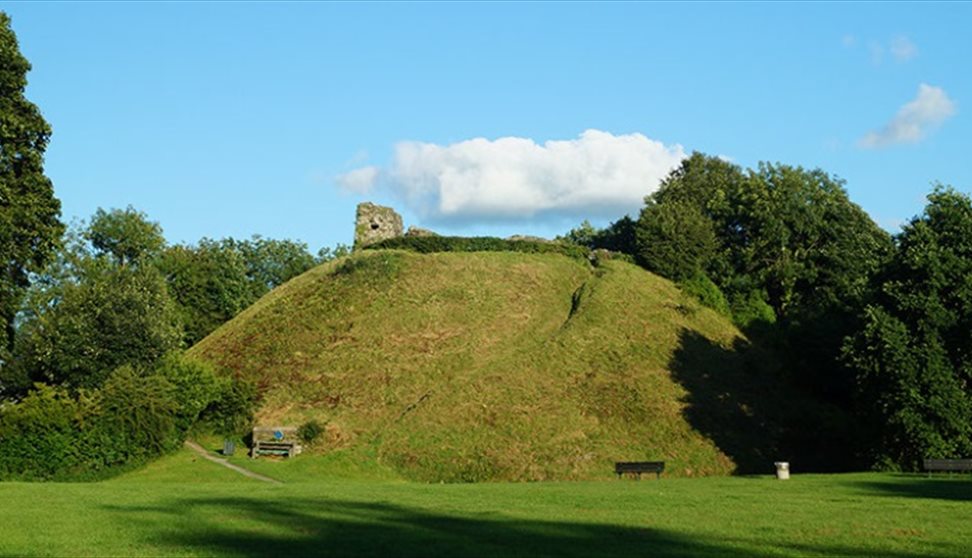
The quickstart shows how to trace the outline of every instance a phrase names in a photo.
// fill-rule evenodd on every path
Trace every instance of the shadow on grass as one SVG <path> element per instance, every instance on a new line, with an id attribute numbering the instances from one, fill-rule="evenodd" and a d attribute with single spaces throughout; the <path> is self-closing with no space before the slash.
<path id="1" fill-rule="evenodd" d="M 950 476 L 946 474 L 937 473 L 929 477 L 925 475 L 911 474 L 896 476 L 891 480 L 862 481 L 855 483 L 857 487 L 872 493 L 889 496 L 958 501 L 972 501 L 972 476 L 966 474 Z"/>
<path id="2" fill-rule="evenodd" d="M 874 551 L 844 547 L 726 539 L 708 540 L 659 529 L 554 521 L 517 520 L 494 513 L 462 517 L 385 503 L 289 499 L 282 501 L 238 497 L 182 499 L 154 507 L 111 507 L 127 525 L 141 524 L 147 543 L 181 554 L 252 556 L 458 556 L 470 557 L 535 556 L 628 558 L 635 556 L 686 557 L 691 556 L 756 556 L 801 553 L 820 555 L 869 556 Z M 885 552 L 881 556 L 904 558 L 920 554 Z"/>
<path id="3" fill-rule="evenodd" d="M 679 334 L 679 344 L 668 365 L 674 377 L 687 391 L 685 417 L 693 427 L 711 439 L 737 466 L 737 474 L 773 473 L 775 461 L 788 461 L 795 472 L 834 472 L 851 470 L 853 455 L 851 438 L 847 429 L 848 419 L 839 409 L 811 400 L 786 382 L 783 371 L 777 368 L 779 358 L 738 338 L 731 347 L 724 347 L 691 330 L 682 330 Z"/>

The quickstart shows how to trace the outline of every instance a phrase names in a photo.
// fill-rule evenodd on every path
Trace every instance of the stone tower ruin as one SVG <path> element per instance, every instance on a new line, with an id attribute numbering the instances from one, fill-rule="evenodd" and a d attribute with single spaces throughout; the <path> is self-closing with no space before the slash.
<path id="1" fill-rule="evenodd" d="M 391 208 L 378 205 L 368 202 L 357 205 L 354 246 L 354 250 L 390 238 L 398 237 L 403 235 L 403 221 L 401 216 Z"/>

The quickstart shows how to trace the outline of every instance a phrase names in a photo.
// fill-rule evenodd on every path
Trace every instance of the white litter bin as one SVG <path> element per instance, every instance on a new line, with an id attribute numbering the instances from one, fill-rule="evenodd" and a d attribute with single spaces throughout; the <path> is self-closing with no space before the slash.
<path id="1" fill-rule="evenodd" d="M 785 480 L 789 479 L 790 474 L 789 469 L 789 462 L 775 462 L 776 470 L 776 475 L 779 480 Z"/>

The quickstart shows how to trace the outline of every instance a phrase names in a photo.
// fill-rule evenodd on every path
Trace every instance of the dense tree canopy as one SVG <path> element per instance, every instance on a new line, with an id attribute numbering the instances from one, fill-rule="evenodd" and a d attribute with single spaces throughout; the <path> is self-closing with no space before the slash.
<path id="1" fill-rule="evenodd" d="M 178 305 L 185 336 L 184 341 L 186 346 L 190 346 L 254 302 L 255 289 L 248 276 L 246 262 L 242 254 L 227 243 L 204 239 L 195 246 L 178 245 L 166 249 L 159 263 L 160 269 L 166 278 L 172 295 Z"/>
<path id="2" fill-rule="evenodd" d="M 891 250 L 890 236 L 876 225 L 863 210 L 849 200 L 841 181 L 819 170 L 764 163 L 756 170 L 745 171 L 728 161 L 695 153 L 662 183 L 661 188 L 650 198 L 646 211 L 677 204 L 695 208 L 709 219 L 717 239 L 717 246 L 705 266 L 705 272 L 732 298 L 751 296 L 753 290 L 761 291 L 778 316 L 784 318 L 816 308 L 853 308 L 866 294 L 868 279 L 880 266 Z M 685 219 L 680 228 L 672 225 L 670 235 L 694 236 L 698 227 L 695 219 Z M 642 221 L 653 222 L 650 214 Z"/>
<path id="3" fill-rule="evenodd" d="M 140 369 L 149 369 L 166 353 L 179 347 L 181 340 L 181 324 L 163 276 L 154 266 L 135 267 L 116 263 L 113 258 L 93 254 L 82 246 L 75 245 L 71 256 L 48 283 L 40 283 L 32 294 L 18 333 L 13 371 L 4 378 L 7 389 L 23 389 L 36 382 L 91 388 L 100 386 L 112 371 L 123 364 Z"/>
<path id="4" fill-rule="evenodd" d="M 60 203 L 54 195 L 51 182 L 43 173 L 43 157 L 52 131 L 38 108 L 24 97 L 30 63 L 21 55 L 7 15 L 0 11 L 0 320 L 3 326 L 3 336 L 0 340 L 0 367 L 9 358 L 8 353 L 14 342 L 14 321 L 21 298 L 29 283 L 30 274 L 40 271 L 53 255 L 63 230 L 60 220 Z"/>
<path id="5" fill-rule="evenodd" d="M 859 400 L 873 429 L 872 459 L 877 462 L 912 469 L 917 468 L 924 457 L 968 457 L 972 452 L 972 200 L 949 188 L 938 187 L 929 197 L 924 213 L 910 221 L 896 239 L 898 248 L 892 260 L 876 281 L 880 289 L 876 301 L 867 308 L 863 328 L 849 339 L 845 356 L 855 369 L 860 389 Z"/>

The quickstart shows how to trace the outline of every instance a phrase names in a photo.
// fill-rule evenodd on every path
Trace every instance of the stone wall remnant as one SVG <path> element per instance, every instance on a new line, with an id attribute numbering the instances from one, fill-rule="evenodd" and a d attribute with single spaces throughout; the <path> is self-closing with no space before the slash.
<path id="1" fill-rule="evenodd" d="M 359 249 L 363 247 L 386 239 L 403 236 L 403 224 L 402 217 L 392 208 L 378 205 L 368 202 L 357 205 L 354 249 Z"/>

